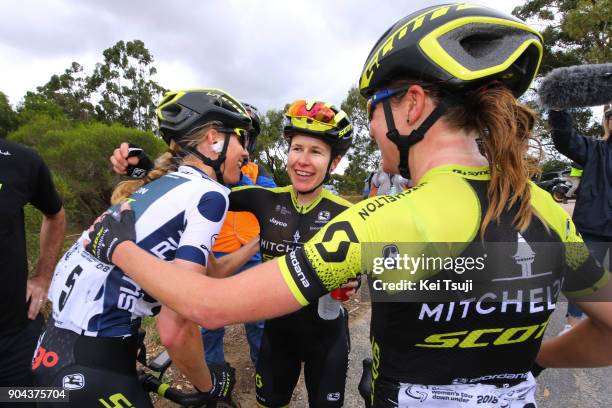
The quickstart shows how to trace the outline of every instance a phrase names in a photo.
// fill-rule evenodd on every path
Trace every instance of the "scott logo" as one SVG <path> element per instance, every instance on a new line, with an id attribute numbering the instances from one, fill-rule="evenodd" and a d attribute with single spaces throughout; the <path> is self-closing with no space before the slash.
<path id="1" fill-rule="evenodd" d="M 35 370 L 42 364 L 45 367 L 49 368 L 54 367 L 58 363 L 59 359 L 58 354 L 52 351 L 47 351 L 43 346 L 39 346 L 35 354 L 32 364 L 32 369 Z"/>
<path id="2" fill-rule="evenodd" d="M 345 260 L 351 243 L 359 243 L 359 242 L 353 229 L 347 221 L 341 221 L 329 225 L 323 237 L 322 242 L 315 244 L 315 247 L 322 259 L 326 262 L 342 262 Z M 340 232 L 344 232 L 346 239 L 341 240 L 337 240 L 338 246 L 336 251 L 328 251 L 323 244 L 332 241 L 335 235 Z"/>

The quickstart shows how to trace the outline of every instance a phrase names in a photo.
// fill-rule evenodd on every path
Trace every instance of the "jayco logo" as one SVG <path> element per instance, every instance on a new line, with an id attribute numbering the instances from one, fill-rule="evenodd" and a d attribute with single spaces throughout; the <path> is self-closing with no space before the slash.
<path id="1" fill-rule="evenodd" d="M 288 223 L 277 220 L 273 217 L 268 221 L 271 223 L 278 226 L 287 227 L 287 224 Z"/>

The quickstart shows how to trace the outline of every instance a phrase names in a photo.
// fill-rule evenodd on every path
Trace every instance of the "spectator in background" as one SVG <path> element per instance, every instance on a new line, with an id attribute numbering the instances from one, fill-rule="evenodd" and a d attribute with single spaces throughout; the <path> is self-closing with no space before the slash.
<path id="1" fill-rule="evenodd" d="M 402 191 L 410 187 L 410 181 L 398 174 L 393 174 L 385 172 L 383 168 L 383 161 L 381 158 L 379 169 L 372 178 L 369 196 L 370 197 L 382 195 L 392 195 Z"/>
<path id="2" fill-rule="evenodd" d="M 568 177 L 572 185 L 566 194 L 566 198 L 571 198 L 576 192 L 580 184 L 580 179 L 583 172 L 583 168 L 578 163 L 572 162 L 569 176 Z"/>
<path id="3" fill-rule="evenodd" d="M 582 167 L 583 171 L 573 213 L 573 220 L 578 231 L 596 259 L 603 264 L 612 254 L 612 140 L 609 135 L 612 127 L 612 105 L 605 105 L 603 119 L 604 136 L 599 140 L 577 134 L 570 115 L 567 111 L 549 111 L 549 120 L 554 144 L 558 151 Z M 569 329 L 583 317 L 583 312 L 573 304 L 569 303 L 565 330 Z"/>
<path id="4" fill-rule="evenodd" d="M 373 177 L 377 174 L 377 171 L 373 171 L 369 173 L 368 174 L 364 181 L 364 187 L 362 193 L 363 199 L 364 199 L 368 198 L 371 190 L 371 185 Z"/>
<path id="5" fill-rule="evenodd" d="M 44 162 L 35 152 L 20 145 L 0 138 L 0 263 L 2 267 L 0 291 L 1 312 L 0 317 L 0 387 L 32 386 L 31 364 L 37 340 L 43 325 L 43 318 L 39 312 L 46 299 L 49 286 L 57 259 L 63 240 L 65 225 L 65 218 L 61 200 L 54 186 L 50 172 Z M 28 264 L 26 246 L 24 208 L 29 202 L 43 214 L 40 232 L 40 254 L 32 277 L 28 280 Z"/>
<path id="6" fill-rule="evenodd" d="M 214 256 L 219 258 L 236 251 L 260 234 L 260 227 L 256 217 L 252 213 L 227 211 L 226 218 L 213 247 Z M 225 330 L 224 326 L 213 330 L 201 328 L 205 349 L 205 356 L 207 363 L 225 364 L 224 343 L 223 345 Z M 251 161 L 247 161 L 241 168 L 242 177 L 236 186 L 256 185 L 262 187 L 271 188 L 276 187 L 274 180 L 269 176 L 264 167 Z M 245 332 L 250 350 L 250 357 L 254 367 L 256 367 L 264 329 L 264 320 L 244 323 Z M 259 111 L 252 105 L 242 102 L 252 119 L 252 127 L 249 131 L 249 143 L 246 147 L 250 157 L 254 156 L 257 140 L 261 130 L 261 122 Z M 262 259 L 259 251 L 239 271 L 243 271 L 261 263 Z"/>

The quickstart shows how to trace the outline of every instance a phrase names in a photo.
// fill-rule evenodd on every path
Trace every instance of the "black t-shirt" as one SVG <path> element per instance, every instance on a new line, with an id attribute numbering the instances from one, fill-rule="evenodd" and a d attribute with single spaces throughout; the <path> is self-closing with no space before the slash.
<path id="1" fill-rule="evenodd" d="M 33 151 L 10 141 L 0 139 L 0 264 L 2 280 L 0 287 L 0 334 L 6 334 L 17 331 L 24 327 L 27 321 L 26 286 L 28 271 L 23 207 L 29 202 L 42 212 L 49 215 L 56 214 L 62 207 L 61 201 L 55 189 L 49 170 L 41 158 Z"/>

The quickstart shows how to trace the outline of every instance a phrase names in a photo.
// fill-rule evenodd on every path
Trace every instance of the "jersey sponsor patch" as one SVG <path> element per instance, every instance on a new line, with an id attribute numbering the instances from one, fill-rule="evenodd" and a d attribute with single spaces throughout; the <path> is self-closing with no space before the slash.
<path id="1" fill-rule="evenodd" d="M 62 387 L 66 390 L 76 390 L 84 388 L 85 384 L 85 378 L 83 374 L 79 373 L 69 374 L 64 376 L 62 382 Z"/>

